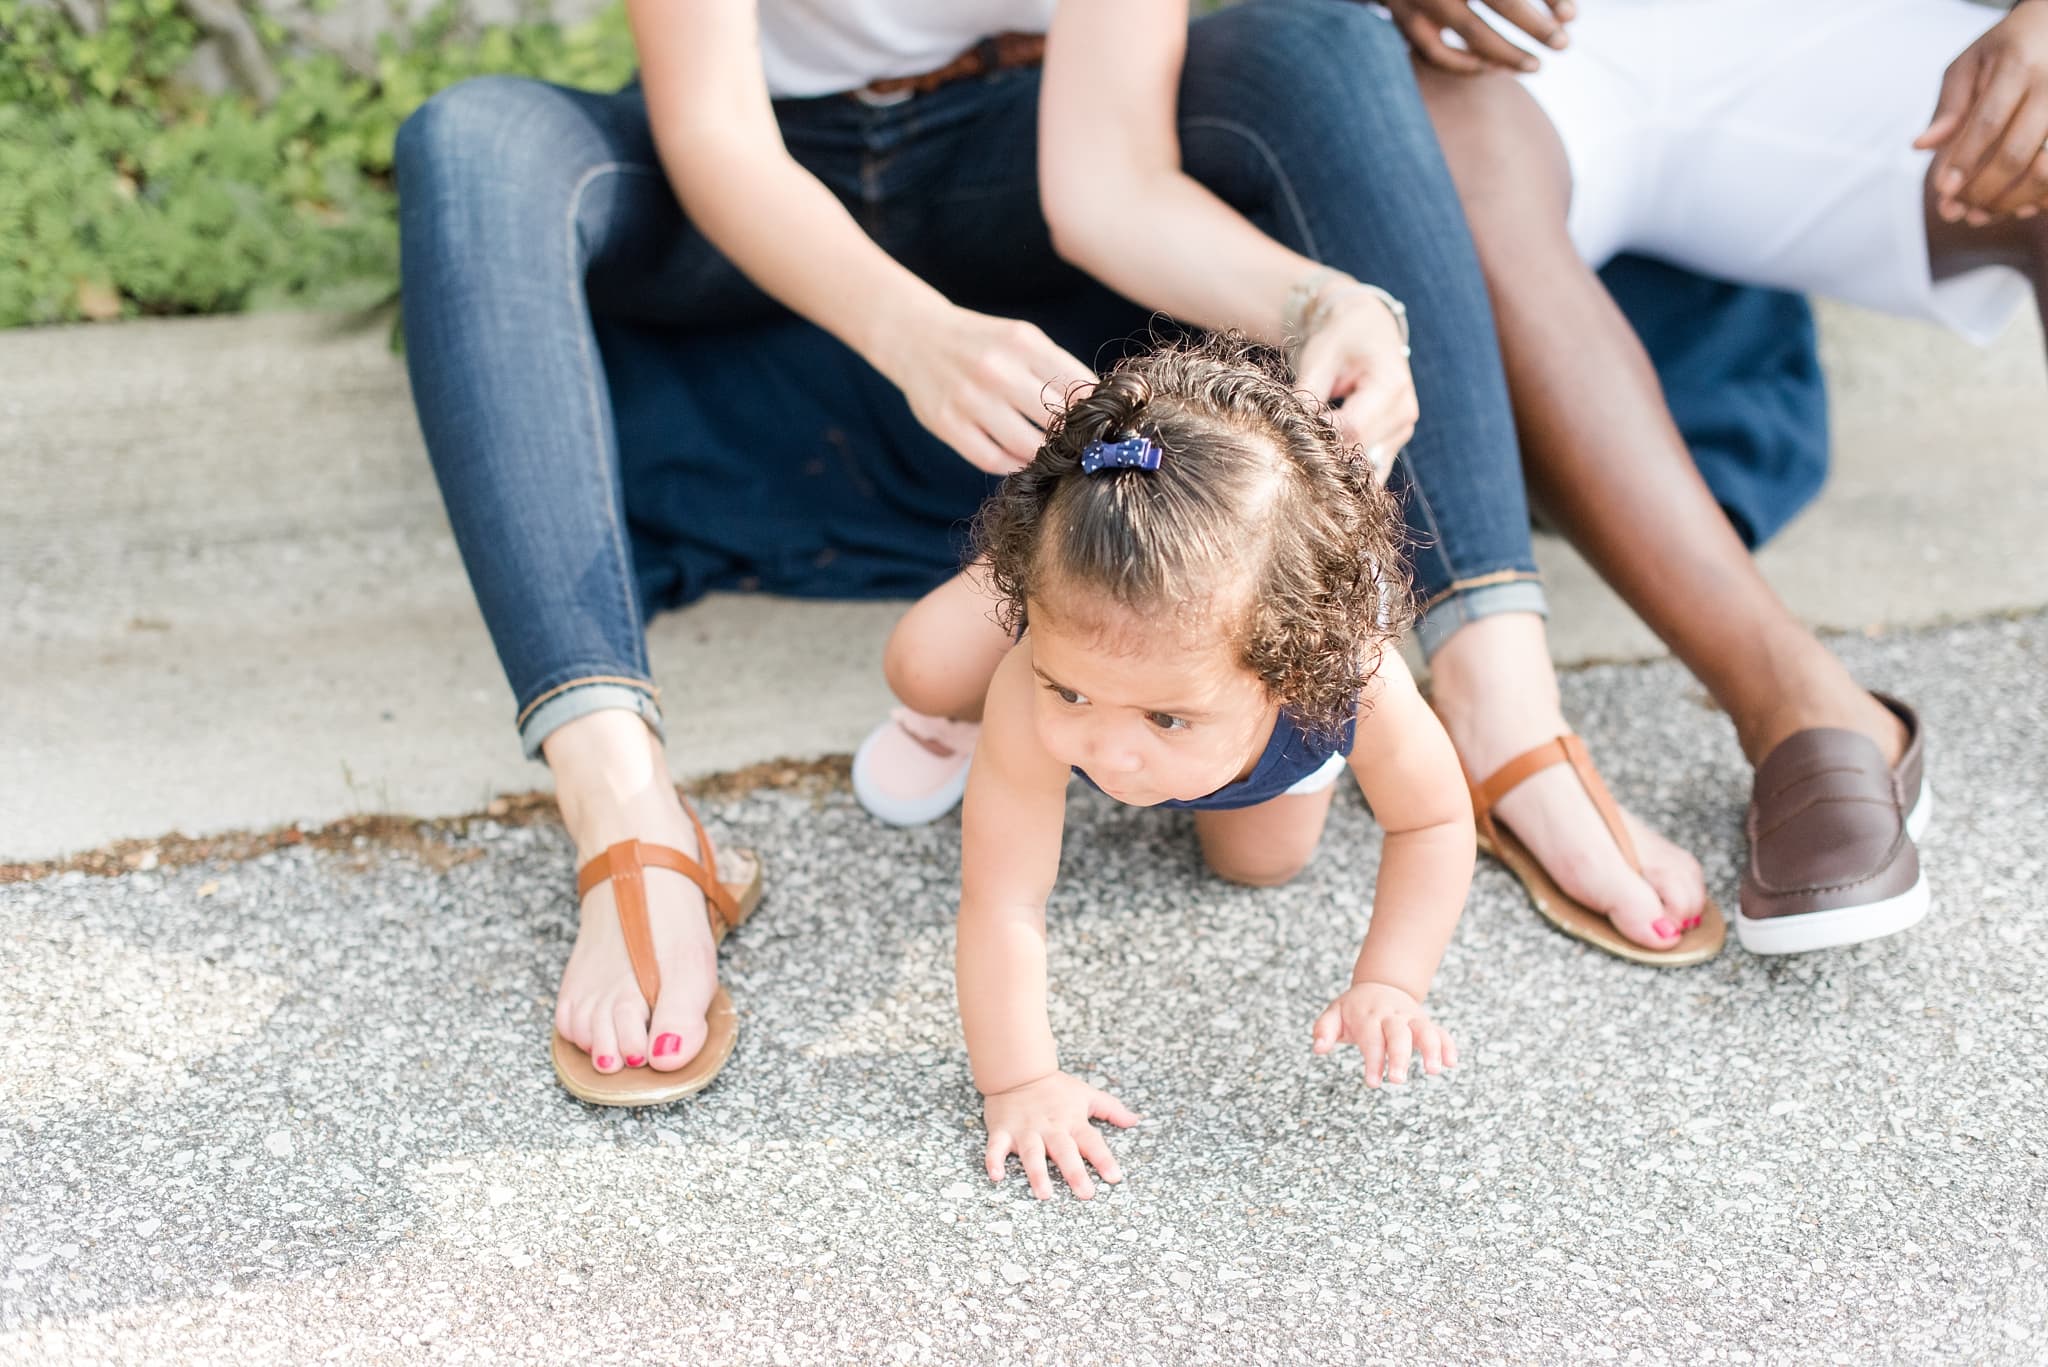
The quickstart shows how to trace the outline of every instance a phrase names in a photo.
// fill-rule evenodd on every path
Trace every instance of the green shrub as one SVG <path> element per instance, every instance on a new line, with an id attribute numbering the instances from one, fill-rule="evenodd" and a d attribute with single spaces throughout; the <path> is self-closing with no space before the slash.
<path id="1" fill-rule="evenodd" d="M 199 94 L 176 83 L 200 36 L 172 0 L 112 0 L 103 32 L 82 35 L 57 11 L 0 0 L 0 326 L 137 315 L 232 311 L 277 304 L 359 303 L 390 296 L 396 286 L 395 200 L 390 178 L 393 139 L 403 118 L 439 88 L 473 75 L 507 71 L 589 88 L 616 88 L 630 75 L 635 58 L 620 7 L 573 29 L 538 21 L 472 32 L 446 7 L 404 37 L 382 42 L 373 74 L 357 73 L 332 56 L 277 55 L 282 93 L 265 109 L 240 96 Z"/>

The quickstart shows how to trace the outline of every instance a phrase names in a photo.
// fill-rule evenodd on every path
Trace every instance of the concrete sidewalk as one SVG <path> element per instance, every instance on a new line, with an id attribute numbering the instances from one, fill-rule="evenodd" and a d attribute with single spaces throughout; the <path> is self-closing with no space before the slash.
<path id="1" fill-rule="evenodd" d="M 2048 1004 L 2048 847 L 2041 834 L 2040 774 L 2048 771 L 2048 615 L 1844 643 L 1851 666 L 1923 707 L 1938 809 L 1922 850 L 1937 900 L 1922 927 L 1857 949 L 1766 961 L 1736 949 L 1698 970 L 1650 971 L 1585 950 L 1547 930 L 1500 869 L 1484 866 L 1431 1000 L 1466 1055 L 1452 1080 L 1368 1094 L 1351 1059 L 1312 1056 L 1309 1023 L 1345 978 L 1367 910 L 1379 839 L 1348 790 L 1314 865 L 1288 889 L 1238 890 L 1203 876 L 1187 823 L 1076 792 L 1064 881 L 1051 906 L 1052 1017 L 1066 1059 L 1148 1116 L 1113 1142 L 1128 1180 L 1093 1203 L 1030 1201 L 1018 1176 L 994 1189 L 978 1174 L 978 1111 L 960 1050 L 949 975 L 958 823 L 898 832 L 868 822 L 846 795 L 762 791 L 706 804 L 715 831 L 765 852 L 769 899 L 721 956 L 741 1017 L 741 1047 L 716 1087 L 687 1103 L 640 1114 L 588 1110 L 557 1090 L 545 1057 L 553 984 L 575 924 L 560 828 L 485 825 L 421 851 L 293 849 L 244 863 L 0 887 L 0 1362 L 1370 1363 L 1894 1363 L 2029 1367 L 2048 1359 Z M 1620 797 L 1704 857 L 1713 893 L 1731 905 L 1748 774 L 1717 716 L 1682 703 L 1689 681 L 1669 662 L 1576 671 L 1565 689 Z"/>
<path id="2" fill-rule="evenodd" d="M 120 838 L 328 821 L 364 811 L 434 815 L 479 810 L 493 794 L 545 786 L 545 772 L 518 757 L 508 694 L 453 549 L 396 361 L 380 327 L 347 331 L 331 318 L 283 315 L 0 332 L 0 809 L 0 859 L 46 858 Z M 1962 619 L 2048 604 L 2047 520 L 2048 388 L 2032 315 L 1986 354 L 1931 329 L 1829 309 L 1823 319 L 1836 407 L 1838 473 L 1823 502 L 1763 557 L 1767 571 L 1810 621 L 1849 630 Z M 678 776 L 849 751 L 887 705 L 877 660 L 894 605 L 805 604 L 719 598 L 654 624 L 652 658 L 670 698 Z M 1556 652 L 1564 662 L 1653 656 L 1658 645 L 1560 544 L 1538 546 L 1553 591 Z"/>

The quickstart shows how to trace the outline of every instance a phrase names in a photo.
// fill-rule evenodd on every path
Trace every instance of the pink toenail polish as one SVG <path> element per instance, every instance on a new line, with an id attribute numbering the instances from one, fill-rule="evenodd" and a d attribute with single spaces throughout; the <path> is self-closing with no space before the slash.
<path id="1" fill-rule="evenodd" d="M 624 1061 L 627 1067 L 638 1067 L 643 1066 L 645 1060 L 644 1056 L 633 1055 L 631 1056 L 626 1056 Z"/>
<path id="2" fill-rule="evenodd" d="M 614 1066 L 614 1059 L 608 1055 L 597 1055 L 593 1060 L 595 1067 L 601 1071 L 608 1070 Z"/>
<path id="3" fill-rule="evenodd" d="M 654 1045 L 653 1052 L 656 1057 L 663 1057 L 679 1052 L 681 1040 L 679 1035 L 674 1033 L 664 1033 L 657 1038 Z"/>
<path id="4" fill-rule="evenodd" d="M 1678 933 L 1677 929 L 1672 922 L 1665 920 L 1658 920 L 1653 927 L 1660 936 L 1668 938 Z"/>

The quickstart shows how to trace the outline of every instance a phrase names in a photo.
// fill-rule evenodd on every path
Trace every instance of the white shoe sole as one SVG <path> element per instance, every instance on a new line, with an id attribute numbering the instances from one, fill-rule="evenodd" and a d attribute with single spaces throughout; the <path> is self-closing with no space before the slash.
<path id="1" fill-rule="evenodd" d="M 1746 950 L 1757 955 L 1791 954 L 1851 945 L 1888 936 L 1907 929 L 1923 919 L 1932 903 L 1924 869 L 1913 887 L 1893 897 L 1865 905 L 1755 920 L 1739 915 L 1736 919 L 1737 938 Z M 1931 789 L 1923 778 L 1920 795 L 1906 821 L 1906 832 L 1916 843 L 1931 822 Z"/>
<path id="2" fill-rule="evenodd" d="M 964 764 L 951 782 L 921 798 L 909 799 L 882 791 L 875 786 L 868 771 L 871 750 L 880 738 L 896 726 L 895 720 L 885 720 L 866 737 L 856 752 L 851 767 L 851 781 L 857 799 L 866 811 L 880 821 L 896 827 L 914 827 L 929 824 L 953 810 L 963 798 L 970 765 Z"/>

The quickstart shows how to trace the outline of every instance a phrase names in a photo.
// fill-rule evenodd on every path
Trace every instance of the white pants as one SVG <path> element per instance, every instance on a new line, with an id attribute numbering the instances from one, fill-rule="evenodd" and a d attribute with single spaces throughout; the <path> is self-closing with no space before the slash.
<path id="1" fill-rule="evenodd" d="M 1982 344 L 1997 334 L 2031 290 L 2020 273 L 1995 265 L 1933 282 L 1926 239 L 1924 179 L 1932 154 L 1910 146 L 1932 116 L 1946 66 L 2002 14 L 1966 0 L 1581 0 L 1565 52 L 1539 51 L 1542 69 L 1522 79 L 1561 137 L 1574 178 L 1568 228 L 1581 257 L 1596 268 L 1623 251 L 1638 251 L 1714 276 L 1832 297 L 1890 313 L 1937 321 Z"/>

